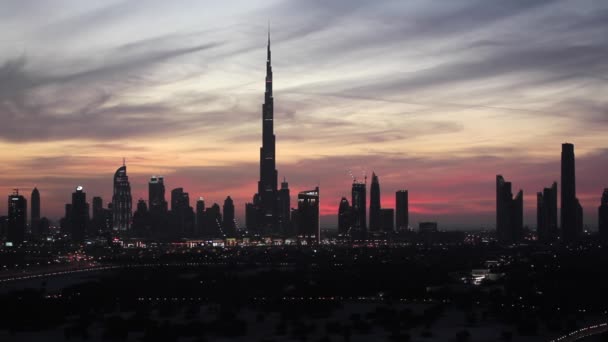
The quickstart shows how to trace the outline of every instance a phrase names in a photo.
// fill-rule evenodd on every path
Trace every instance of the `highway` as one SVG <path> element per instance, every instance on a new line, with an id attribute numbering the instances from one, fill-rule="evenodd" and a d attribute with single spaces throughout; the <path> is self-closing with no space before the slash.
<path id="1" fill-rule="evenodd" d="M 602 324 L 597 324 L 579 329 L 568 334 L 557 338 L 550 341 L 551 342 L 569 342 L 578 341 L 584 338 L 595 335 L 603 333 L 608 331 L 608 323 L 600 323 Z"/>

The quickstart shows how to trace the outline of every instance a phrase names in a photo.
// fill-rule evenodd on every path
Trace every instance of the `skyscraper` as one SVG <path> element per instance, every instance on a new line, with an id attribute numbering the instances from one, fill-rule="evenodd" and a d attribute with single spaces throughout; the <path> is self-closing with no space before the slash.
<path id="1" fill-rule="evenodd" d="M 513 242 L 518 242 L 522 241 L 524 237 L 523 224 L 523 210 L 524 206 L 523 201 L 523 192 L 521 189 L 515 196 L 511 202 L 511 238 Z"/>
<path id="2" fill-rule="evenodd" d="M 31 200 L 30 226 L 33 236 L 40 236 L 40 229 L 39 225 L 40 221 L 40 194 L 36 186 L 31 193 L 30 202 Z"/>
<path id="3" fill-rule="evenodd" d="M 501 175 L 496 175 L 496 232 L 499 243 L 507 244 L 520 241 L 523 237 L 523 191 L 519 191 L 515 198 L 513 199 L 511 183 L 505 181 Z"/>
<path id="4" fill-rule="evenodd" d="M 103 200 L 100 196 L 95 196 L 92 200 L 92 214 L 91 231 L 99 232 L 105 230 L 105 217 L 103 205 Z"/>
<path id="5" fill-rule="evenodd" d="M 366 184 L 364 183 L 358 182 L 355 180 L 352 185 L 352 197 L 351 201 L 352 221 L 352 229 L 356 232 L 363 234 L 365 234 L 367 230 L 366 221 Z"/>
<path id="6" fill-rule="evenodd" d="M 369 227 L 370 231 L 379 231 L 381 227 L 381 212 L 380 189 L 379 180 L 376 174 L 373 171 L 372 176 L 372 180 L 370 188 L 370 196 L 369 223 Z"/>
<path id="7" fill-rule="evenodd" d="M 7 241 L 11 242 L 15 245 L 20 244 L 25 240 L 25 234 L 27 218 L 27 202 L 24 196 L 20 195 L 17 189 L 12 194 L 8 196 L 8 212 L 7 235 Z"/>
<path id="8" fill-rule="evenodd" d="M 285 236 L 289 235 L 291 229 L 290 224 L 291 219 L 290 197 L 290 193 L 289 189 L 288 184 L 285 178 L 281 184 L 281 188 L 278 193 L 278 222 L 281 234 Z"/>
<path id="9" fill-rule="evenodd" d="M 599 218 L 598 223 L 599 233 L 601 238 L 604 242 L 608 241 L 608 188 L 605 188 L 602 195 L 600 207 L 598 209 Z"/>
<path id="10" fill-rule="evenodd" d="M 194 233 L 194 212 L 189 201 L 189 194 L 183 191 L 183 188 L 176 188 L 171 191 L 171 236 L 174 238 L 193 237 Z"/>
<path id="11" fill-rule="evenodd" d="M 234 203 L 230 196 L 227 196 L 224 202 L 223 209 L 223 227 L 224 233 L 227 236 L 231 237 L 236 235 L 235 218 L 235 212 Z"/>
<path id="12" fill-rule="evenodd" d="M 136 210 L 133 214 L 133 218 L 132 231 L 137 236 L 143 237 L 144 236 L 150 236 L 151 230 L 151 223 L 147 204 L 143 198 L 140 198 L 137 203 Z"/>
<path id="13" fill-rule="evenodd" d="M 254 198 L 254 205 L 259 212 L 255 229 L 259 232 L 266 234 L 275 234 L 279 233 L 278 219 L 277 192 L 277 177 L 275 147 L 274 122 L 273 81 L 273 76 L 271 63 L 270 34 L 268 34 L 267 54 L 265 88 L 265 99 L 262 109 L 262 134 L 263 142 L 260 151 L 260 179 L 258 183 L 258 191 Z"/>
<path id="14" fill-rule="evenodd" d="M 557 219 L 558 211 L 557 199 L 558 195 L 557 184 L 555 181 L 550 188 L 544 188 L 543 192 L 537 192 L 537 231 L 539 242 L 548 243 L 556 240 L 558 236 L 558 217 Z"/>
<path id="15" fill-rule="evenodd" d="M 131 228 L 132 214 L 132 204 L 131 189 L 126 170 L 126 166 L 123 160 L 123 165 L 117 169 L 114 175 L 113 198 L 112 197 L 113 211 L 113 218 L 114 230 L 121 231 L 127 231 Z"/>
<path id="16" fill-rule="evenodd" d="M 409 222 L 409 207 L 408 190 L 400 190 L 396 192 L 396 230 L 408 230 Z"/>
<path id="17" fill-rule="evenodd" d="M 352 217 L 350 205 L 348 201 L 345 197 L 342 197 L 339 205 L 338 220 L 338 230 L 339 234 L 343 235 L 347 235 L 351 226 Z"/>
<path id="18" fill-rule="evenodd" d="M 207 208 L 205 212 L 205 231 L 203 235 L 206 237 L 212 238 L 223 237 L 221 234 L 222 216 L 220 210 L 220 206 L 215 202 L 211 207 Z"/>
<path id="19" fill-rule="evenodd" d="M 569 143 L 562 144 L 561 165 L 561 182 L 562 186 L 561 193 L 561 225 L 563 241 L 567 243 L 575 241 L 579 238 L 582 232 L 582 227 L 579 222 L 579 210 L 580 203 L 576 197 L 575 161 L 574 149 L 574 145 Z"/>
<path id="20" fill-rule="evenodd" d="M 89 209 L 88 204 L 86 201 L 86 194 L 84 191 L 82 186 L 77 186 L 75 192 L 72 193 L 72 203 L 70 213 L 70 221 L 71 237 L 73 242 L 81 243 L 84 241 L 87 229 L 87 225 L 89 218 Z"/>
<path id="21" fill-rule="evenodd" d="M 149 196 L 148 204 L 150 212 L 165 213 L 168 211 L 168 206 L 167 202 L 165 198 L 165 193 L 164 176 L 152 176 L 150 179 L 148 184 Z"/>
<path id="22" fill-rule="evenodd" d="M 196 203 L 196 235 L 200 236 L 204 234 L 205 228 L 205 220 L 204 216 L 205 212 L 205 202 L 203 197 L 199 197 L 199 198 Z"/>
<path id="23" fill-rule="evenodd" d="M 320 238 L 319 213 L 319 187 L 317 187 L 313 190 L 303 191 L 298 194 L 297 227 L 297 235 L 302 238 L 310 242 L 319 242 Z"/>

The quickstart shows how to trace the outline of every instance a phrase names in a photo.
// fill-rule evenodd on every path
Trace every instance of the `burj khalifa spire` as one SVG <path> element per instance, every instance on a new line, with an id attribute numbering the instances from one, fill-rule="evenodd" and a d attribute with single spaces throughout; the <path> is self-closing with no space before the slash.
<path id="1" fill-rule="evenodd" d="M 263 233 L 273 233 L 277 231 L 277 175 L 275 153 L 274 116 L 273 81 L 273 77 L 271 61 L 270 38 L 270 31 L 268 37 L 264 102 L 262 109 L 262 135 L 263 141 L 260 150 L 260 179 L 258 183 L 258 192 L 255 197 L 255 204 L 259 212 L 258 217 L 257 224 Z"/>

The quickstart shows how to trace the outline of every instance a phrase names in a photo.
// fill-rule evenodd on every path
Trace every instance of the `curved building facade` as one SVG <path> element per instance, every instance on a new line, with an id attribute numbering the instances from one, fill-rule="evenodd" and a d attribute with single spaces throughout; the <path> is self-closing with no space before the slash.
<path id="1" fill-rule="evenodd" d="M 114 182 L 112 202 L 113 218 L 113 229 L 116 231 L 126 231 L 130 230 L 132 221 L 132 201 L 130 185 L 127 174 L 126 166 L 124 165 L 117 169 L 114 175 Z"/>

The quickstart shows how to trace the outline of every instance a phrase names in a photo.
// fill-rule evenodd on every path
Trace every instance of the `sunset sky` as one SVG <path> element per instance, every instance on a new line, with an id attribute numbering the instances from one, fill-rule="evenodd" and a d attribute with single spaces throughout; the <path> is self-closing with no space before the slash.
<path id="1" fill-rule="evenodd" d="M 608 178 L 608 1 L 483 1 L 369 1 L 365 0 L 239 1 L 110 1 L 0 0 L 0 192 L 8 196 L 17 187 L 28 197 L 34 185 L 41 191 L 42 215 L 58 220 L 76 185 L 83 185 L 88 197 L 103 196 L 105 206 L 111 198 L 113 173 L 125 157 L 134 200 L 147 197 L 147 181 L 151 175 L 164 175 L 167 188 L 184 187 L 192 201 L 200 196 L 221 205 L 228 194 L 234 199 L 240 226 L 244 224 L 244 206 L 257 190 L 268 21 L 271 26 L 278 172 L 289 181 L 294 206 L 296 193 L 321 184 L 322 226 L 335 227 L 337 209 L 342 195 L 350 200 L 351 172 L 359 178 L 374 171 L 379 175 L 383 207 L 393 207 L 395 190 L 410 190 L 411 225 L 423 220 L 438 220 L 440 228 L 495 227 L 495 175 L 501 174 L 525 194 L 525 225 L 536 226 L 536 192 L 560 179 L 560 155 L 562 142 L 575 143 L 578 195 L 584 208 L 586 224 L 595 229 L 600 198 Z M 6 198 L 0 201 L 0 215 L 7 214 Z"/>

